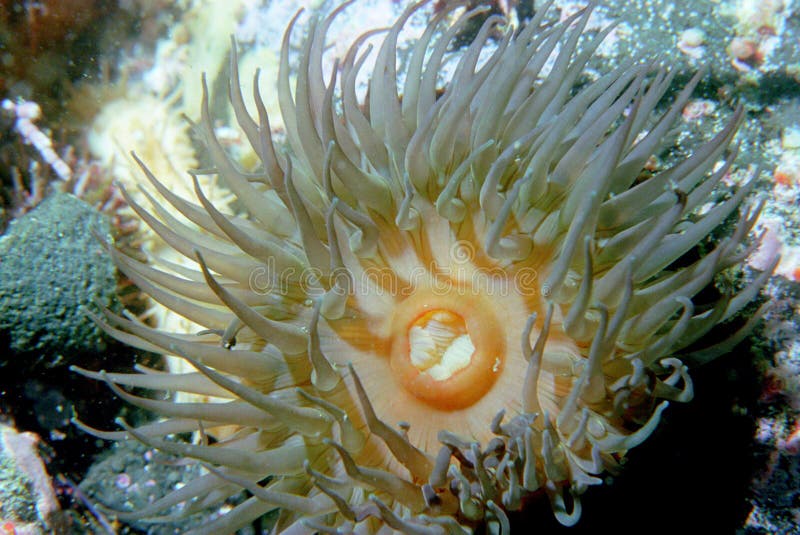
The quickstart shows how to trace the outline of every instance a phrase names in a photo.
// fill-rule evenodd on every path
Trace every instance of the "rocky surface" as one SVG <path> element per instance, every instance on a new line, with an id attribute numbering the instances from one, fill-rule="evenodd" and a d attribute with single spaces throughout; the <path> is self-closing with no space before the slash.
<path id="1" fill-rule="evenodd" d="M 48 198 L 35 209 L 12 223 L 0 243 L 0 329 L 15 357 L 4 353 L 5 358 L 30 359 L 18 368 L 31 370 L 40 365 L 52 367 L 71 360 L 81 353 L 98 351 L 104 347 L 101 331 L 87 315 L 86 309 L 98 312 L 98 306 L 112 306 L 116 289 L 115 267 L 98 239 L 111 240 L 111 229 L 107 220 L 89 205 L 69 194 L 57 193 Z M 11 364 L 0 359 L 0 365 Z"/>

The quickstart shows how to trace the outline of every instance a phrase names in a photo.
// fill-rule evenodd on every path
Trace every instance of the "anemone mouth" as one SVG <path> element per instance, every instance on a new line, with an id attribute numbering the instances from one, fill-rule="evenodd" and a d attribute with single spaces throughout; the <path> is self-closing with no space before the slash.
<path id="1" fill-rule="evenodd" d="M 496 317 L 488 303 L 476 296 L 457 295 L 428 296 L 423 293 L 412 296 L 398 306 L 394 315 L 390 365 L 403 387 L 417 398 L 437 409 L 450 410 L 466 408 L 484 396 L 494 385 L 502 369 L 506 354 L 505 341 Z"/>

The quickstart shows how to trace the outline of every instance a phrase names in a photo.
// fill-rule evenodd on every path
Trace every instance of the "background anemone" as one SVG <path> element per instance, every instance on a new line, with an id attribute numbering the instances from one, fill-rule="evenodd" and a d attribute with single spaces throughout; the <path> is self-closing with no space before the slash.
<path id="1" fill-rule="evenodd" d="M 112 314 L 98 320 L 110 335 L 142 349 L 175 354 L 197 367 L 192 373 L 84 374 L 103 379 L 124 399 L 164 416 L 162 421 L 118 432 L 89 431 L 106 438 L 134 438 L 169 453 L 201 460 L 209 473 L 124 519 L 154 517 L 184 501 L 186 515 L 220 502 L 245 487 L 252 497 L 196 532 L 227 533 L 279 507 L 278 532 L 399 530 L 405 533 L 461 533 L 487 520 L 510 530 L 506 511 L 518 509 L 531 494 L 546 494 L 558 521 L 569 526 L 581 516 L 581 493 L 653 432 L 669 400 L 688 401 L 693 395 L 687 364 L 702 364 L 732 347 L 761 315 L 757 313 L 725 342 L 700 350 L 691 345 L 754 298 L 776 262 L 740 292 L 700 294 L 723 271 L 742 262 L 753 249 L 744 244 L 760 210 L 758 204 L 741 210 L 731 232 L 698 255 L 695 248 L 740 208 L 755 179 L 701 214 L 697 212 L 732 165 L 737 151 L 728 149 L 743 112 L 736 110 L 729 124 L 686 159 L 650 177 L 641 173 L 649 157 L 656 152 L 702 75 L 694 76 L 663 114 L 653 117 L 674 75 L 633 59 L 575 89 L 586 63 L 611 28 L 584 37 L 591 7 L 554 26 L 543 26 L 544 8 L 521 31 L 505 30 L 496 48 L 486 44 L 503 20 L 489 16 L 443 86 L 439 78 L 450 42 L 479 10 L 465 13 L 450 27 L 438 29 L 449 9 L 438 12 L 412 50 L 405 72 L 396 71 L 397 35 L 420 4 L 412 5 L 383 36 L 363 99 L 354 88 L 370 49 L 358 38 L 326 80 L 322 68 L 326 31 L 345 4 L 324 20 L 312 19 L 299 56 L 299 71 L 292 90 L 289 74 L 289 24 L 281 54 L 278 94 L 288 147 L 281 151 L 271 139 L 269 119 L 255 83 L 255 119 L 244 106 L 234 53 L 229 94 L 236 118 L 263 166 L 253 174 L 238 170 L 215 136 L 205 95 L 200 125 L 212 167 L 194 171 L 197 204 L 175 194 L 142 165 L 152 185 L 180 217 L 148 194 L 149 212 L 127 194 L 127 201 L 165 242 L 199 266 L 147 265 L 110 248 L 119 267 L 154 299 L 208 329 L 197 336 L 170 334 Z M 227 213 L 210 202 L 197 177 L 216 174 L 238 198 L 243 213 Z M 179 403 L 135 397 L 120 386 L 218 396 L 224 403 Z M 166 439 L 171 434 L 200 431 L 195 445 Z"/>
<path id="2" fill-rule="evenodd" d="M 144 202 L 146 197 L 136 186 L 139 181 L 138 166 L 130 153 L 136 153 L 167 188 L 174 193 L 185 197 L 193 193 L 192 179 L 184 173 L 185 169 L 197 167 L 197 161 L 189 130 L 189 125 L 180 115 L 176 101 L 181 94 L 176 93 L 166 100 L 149 93 L 139 86 L 136 91 L 129 91 L 126 96 L 107 101 L 95 118 L 87 136 L 87 144 L 91 153 L 110 174 L 110 179 L 129 190 L 138 203 Z M 145 255 L 180 265 L 195 265 L 169 246 L 146 225 L 132 237 Z M 197 331 L 200 327 L 157 302 L 147 302 L 145 312 L 138 317 L 149 320 L 160 328 L 174 332 L 188 333 Z M 227 209 L 232 199 L 231 193 L 210 174 L 198 177 L 204 190 L 209 192 L 209 198 L 219 209 Z M 182 359 L 168 358 L 167 364 L 170 370 L 181 372 L 191 368 Z M 127 207 L 118 212 L 139 219 Z M 191 396 L 179 395 L 178 399 L 182 400 Z"/>

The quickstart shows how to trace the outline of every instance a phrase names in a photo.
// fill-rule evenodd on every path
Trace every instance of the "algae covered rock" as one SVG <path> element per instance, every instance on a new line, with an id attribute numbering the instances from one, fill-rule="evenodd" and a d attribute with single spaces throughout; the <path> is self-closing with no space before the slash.
<path id="1" fill-rule="evenodd" d="M 52 367 L 77 355 L 104 347 L 100 330 L 85 313 L 86 309 L 97 311 L 97 304 L 108 306 L 112 303 L 116 285 L 114 267 L 95 234 L 111 241 L 111 227 L 106 218 L 80 199 L 66 193 L 57 193 L 48 198 L 35 209 L 12 223 L 5 235 L 0 238 L 0 331 L 13 353 L 20 354 L 34 354 L 36 359 L 24 367 L 41 363 Z M 8 363 L 0 359 L 0 366 Z"/>

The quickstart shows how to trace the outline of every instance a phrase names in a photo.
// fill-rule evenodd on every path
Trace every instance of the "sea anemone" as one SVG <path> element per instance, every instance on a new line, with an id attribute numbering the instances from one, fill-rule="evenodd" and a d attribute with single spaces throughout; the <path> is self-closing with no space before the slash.
<path id="1" fill-rule="evenodd" d="M 149 194 L 150 212 L 128 195 L 131 206 L 174 249 L 196 262 L 197 269 L 143 263 L 109 248 L 120 269 L 155 299 L 207 329 L 198 335 L 171 334 L 113 314 L 97 319 L 110 335 L 140 349 L 177 355 L 197 367 L 191 374 L 81 372 L 106 381 L 120 397 L 162 416 L 162 420 L 117 432 L 90 431 L 104 438 L 132 438 L 171 454 L 201 461 L 206 474 L 123 519 L 172 518 L 171 507 L 184 503 L 181 516 L 197 512 L 246 489 L 252 497 L 194 532 L 226 534 L 279 507 L 278 532 L 344 532 L 464 533 L 488 521 L 509 532 L 508 511 L 518 510 L 533 495 L 546 495 L 559 522 L 571 526 L 581 515 L 581 495 L 653 432 L 670 400 L 687 401 L 693 396 L 687 365 L 705 362 L 735 345 L 761 316 L 757 311 L 732 337 L 700 350 L 694 342 L 739 311 L 756 296 L 775 263 L 738 292 L 712 290 L 715 276 L 742 263 L 754 246 L 745 243 L 761 206 L 739 210 L 756 178 L 707 209 L 737 152 L 728 148 L 744 113 L 738 108 L 724 128 L 689 157 L 655 174 L 642 170 L 659 149 L 702 75 L 694 76 L 660 115 L 655 112 L 674 80 L 670 72 L 631 58 L 593 81 L 581 77 L 588 60 L 611 28 L 584 35 L 591 7 L 557 25 L 546 25 L 544 8 L 521 30 L 506 29 L 494 48 L 488 46 L 503 20 L 490 15 L 459 59 L 448 82 L 440 81 L 450 44 L 479 10 L 465 13 L 446 29 L 438 29 L 454 8 L 439 10 L 413 47 L 403 73 L 396 67 L 398 34 L 421 3 L 410 6 L 383 36 L 364 98 L 357 95 L 356 82 L 371 48 L 359 37 L 326 80 L 323 71 L 326 31 L 347 3 L 323 19 L 312 19 L 299 53 L 299 70 L 292 90 L 289 42 L 297 17 L 289 25 L 282 42 L 278 91 L 287 144 L 277 145 L 256 84 L 254 119 L 243 101 L 234 51 L 229 96 L 238 122 L 263 164 L 254 174 L 238 170 L 214 135 L 205 85 L 200 127 L 211 167 L 193 172 L 198 203 L 173 194 L 142 164 L 144 174 L 179 217 Z M 210 203 L 196 176 L 215 173 L 237 196 L 242 213 L 226 213 Z M 134 396 L 121 386 L 218 396 L 223 403 L 177 403 Z M 176 440 L 172 435 L 193 432 L 195 444 Z M 730 218 L 727 235 L 718 228 Z"/>

